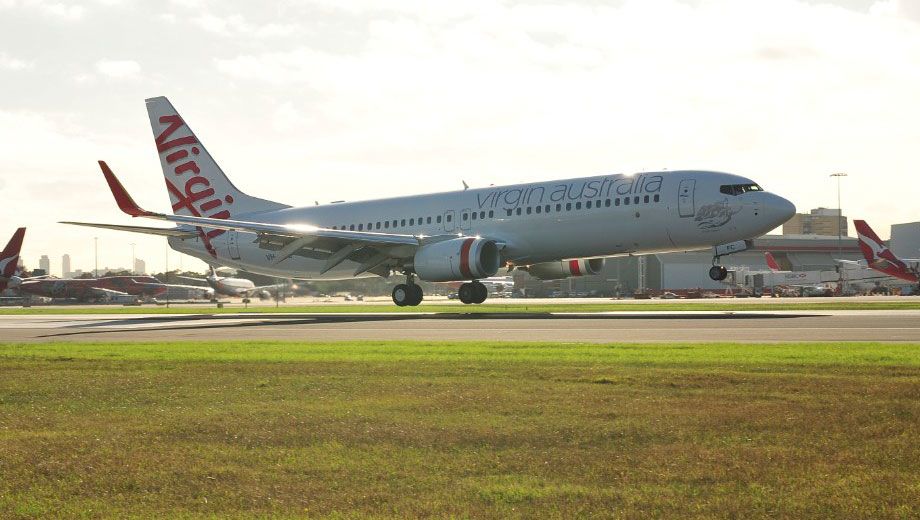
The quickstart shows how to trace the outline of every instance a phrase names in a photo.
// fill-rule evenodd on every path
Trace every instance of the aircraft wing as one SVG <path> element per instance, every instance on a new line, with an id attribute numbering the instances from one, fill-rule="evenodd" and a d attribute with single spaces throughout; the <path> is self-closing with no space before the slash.
<path id="1" fill-rule="evenodd" d="M 142 217 L 173 222 L 177 224 L 216 229 L 233 230 L 255 233 L 262 236 L 275 237 L 285 244 L 276 254 L 273 262 L 277 264 L 306 247 L 322 251 L 327 262 L 321 272 L 326 272 L 349 258 L 362 263 L 355 275 L 368 271 L 380 274 L 376 269 L 391 258 L 406 258 L 412 256 L 421 243 L 455 237 L 425 237 L 411 235 L 328 229 L 306 224 L 279 224 L 156 213 L 140 208 L 104 161 L 98 161 L 101 169 L 119 207 L 123 212 L 133 217 Z M 126 229 L 132 226 L 124 226 L 113 229 Z M 84 223 L 70 223 L 78 225 L 91 225 Z"/>
<path id="2" fill-rule="evenodd" d="M 182 238 L 193 238 L 198 235 L 195 231 L 176 228 L 159 228 L 139 226 L 133 226 L 97 223 L 91 223 L 64 221 L 59 223 L 98 228 L 133 232 L 164 236 L 172 236 Z"/>
<path id="3" fill-rule="evenodd" d="M 112 297 L 117 296 L 129 296 L 129 294 L 125 292 L 116 290 L 99 287 L 91 287 L 87 289 L 96 296 Z"/>

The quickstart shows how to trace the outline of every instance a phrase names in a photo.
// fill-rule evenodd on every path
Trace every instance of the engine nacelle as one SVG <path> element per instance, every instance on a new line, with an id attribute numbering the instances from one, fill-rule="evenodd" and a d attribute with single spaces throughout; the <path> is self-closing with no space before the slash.
<path id="1" fill-rule="evenodd" d="M 555 262 L 549 262 L 534 264 L 525 269 L 534 277 L 541 280 L 553 280 L 586 275 L 595 275 L 600 273 L 604 265 L 604 258 L 595 258 L 591 259 L 580 259 Z"/>
<path id="2" fill-rule="evenodd" d="M 497 273 L 501 261 L 498 247 L 494 241 L 475 237 L 458 237 L 458 238 L 446 240 L 421 246 L 415 254 L 413 264 L 415 272 L 421 280 L 437 282 L 471 280 L 491 277 Z"/>

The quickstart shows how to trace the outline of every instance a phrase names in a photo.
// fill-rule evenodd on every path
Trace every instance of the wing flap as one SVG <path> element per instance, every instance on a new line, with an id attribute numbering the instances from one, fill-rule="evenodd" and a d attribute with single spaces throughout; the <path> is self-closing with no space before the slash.
<path id="1" fill-rule="evenodd" d="M 135 226 L 95 223 L 75 222 L 69 221 L 62 221 L 58 223 L 72 225 L 132 232 L 171 237 L 188 238 L 193 238 L 197 236 L 197 232 L 184 230 L 177 228 L 160 228 L 140 226 Z"/>

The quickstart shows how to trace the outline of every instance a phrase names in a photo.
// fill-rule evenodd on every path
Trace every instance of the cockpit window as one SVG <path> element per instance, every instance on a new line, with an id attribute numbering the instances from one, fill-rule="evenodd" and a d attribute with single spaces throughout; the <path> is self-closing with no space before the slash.
<path id="1" fill-rule="evenodd" d="M 720 192 L 724 194 L 736 196 L 747 192 L 758 191 L 763 191 L 759 185 L 755 184 L 736 184 L 734 185 L 724 185 L 720 186 Z"/>

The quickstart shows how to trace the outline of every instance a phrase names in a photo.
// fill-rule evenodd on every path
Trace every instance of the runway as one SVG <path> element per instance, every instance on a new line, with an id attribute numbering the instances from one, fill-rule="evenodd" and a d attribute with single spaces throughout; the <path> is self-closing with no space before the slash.
<path id="1" fill-rule="evenodd" d="M 401 314 L 394 313 L 358 314 L 319 313 L 310 314 L 86 315 L 42 315 L 0 316 L 0 340 L 17 342 L 84 341 L 140 342 L 149 341 L 280 340 L 320 341 L 361 340 L 433 340 L 605 342 L 701 342 L 724 341 L 760 342 L 821 341 L 920 341 L 920 311 L 899 311 L 725 312 L 721 311 L 659 312 L 644 312 L 513 314 L 465 314 L 457 313 Z"/>

